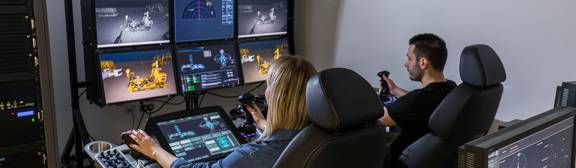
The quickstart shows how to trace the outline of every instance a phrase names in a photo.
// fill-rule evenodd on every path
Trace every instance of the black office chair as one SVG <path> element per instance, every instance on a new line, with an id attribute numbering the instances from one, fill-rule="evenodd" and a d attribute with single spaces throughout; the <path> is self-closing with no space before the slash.
<path id="1" fill-rule="evenodd" d="M 381 168 L 384 163 L 383 159 L 388 150 L 385 145 L 388 140 L 384 126 L 378 124 L 377 119 L 383 116 L 383 106 L 370 84 L 359 75 L 349 69 L 335 68 L 323 71 L 312 77 L 308 83 L 306 96 L 309 116 L 312 123 L 304 129 L 295 137 L 284 151 L 275 164 L 274 168 L 338 168 L 342 167 Z"/>
<path id="2" fill-rule="evenodd" d="M 434 112 L 429 121 L 429 125 L 431 132 L 418 140 L 405 149 L 399 159 L 409 168 L 438 168 L 455 167 L 457 159 L 457 151 L 458 147 L 472 140 L 485 135 L 494 119 L 496 113 L 500 102 L 503 90 L 502 82 L 506 80 L 506 74 L 501 60 L 491 47 L 484 45 L 473 45 L 465 48 L 461 56 L 460 65 L 460 75 L 463 83 L 448 94 Z"/>

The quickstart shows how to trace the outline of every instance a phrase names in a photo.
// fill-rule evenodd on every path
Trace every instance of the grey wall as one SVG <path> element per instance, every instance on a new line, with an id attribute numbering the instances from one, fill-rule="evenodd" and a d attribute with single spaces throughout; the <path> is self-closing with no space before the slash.
<path id="1" fill-rule="evenodd" d="M 336 36 L 341 0 L 296 0 L 296 44 L 297 54 L 305 57 L 312 61 L 318 69 L 325 69 L 333 66 L 333 57 L 335 49 L 335 38 Z M 65 23 L 64 10 L 64 0 L 47 0 L 51 55 L 52 55 L 52 69 L 54 84 L 54 92 L 57 123 L 58 142 L 61 153 L 65 145 L 69 134 L 72 128 L 71 108 L 68 64 Z M 91 105 L 87 102 L 85 97 L 81 97 L 81 109 L 89 132 L 97 139 L 118 143 L 120 140 L 119 133 L 131 128 L 133 120 L 137 120 L 141 113 L 136 111 L 133 118 L 131 113 L 126 111 L 126 107 L 135 106 L 138 104 L 133 103 L 122 106 L 111 106 L 103 108 Z M 202 106 L 218 105 L 222 106 L 229 110 L 234 106 L 236 99 L 224 99 L 207 95 Z M 78 1 L 75 1 L 75 23 L 76 30 L 75 34 L 76 38 L 77 46 L 81 46 L 81 24 L 79 15 L 80 9 Z M 218 90 L 216 93 L 228 95 L 237 95 L 245 92 L 254 87 L 253 85 L 244 87 Z M 81 48 L 77 47 L 79 74 L 79 80 L 84 80 L 83 61 Z M 160 114 L 176 111 L 184 109 L 184 106 L 167 106 Z M 255 92 L 263 94 L 264 86 Z M 176 98 L 173 102 L 181 101 L 181 98 Z"/>
<path id="2" fill-rule="evenodd" d="M 375 73 L 382 69 L 390 70 L 393 78 L 399 85 L 409 89 L 420 87 L 418 83 L 409 81 L 404 65 L 408 38 L 418 33 L 431 32 L 440 35 L 448 42 L 449 58 L 445 72 L 448 78 L 459 81 L 458 65 L 460 53 L 465 46 L 478 43 L 490 44 L 501 57 L 508 74 L 503 97 L 497 116 L 501 120 L 524 119 L 552 108 L 556 86 L 562 81 L 576 80 L 576 71 L 572 70 L 576 59 L 573 55 L 573 47 L 576 43 L 576 22 L 572 21 L 576 13 L 576 1 L 567 0 L 549 1 L 528 1 L 518 0 L 500 1 L 494 0 L 472 1 L 450 0 L 423 1 L 361 0 L 344 0 L 338 33 L 335 66 L 350 68 L 360 73 L 374 85 L 378 84 Z"/>

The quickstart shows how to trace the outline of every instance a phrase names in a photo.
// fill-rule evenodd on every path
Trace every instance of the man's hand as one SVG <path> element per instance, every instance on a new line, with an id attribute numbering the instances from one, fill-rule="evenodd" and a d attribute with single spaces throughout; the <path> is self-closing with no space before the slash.
<path id="1" fill-rule="evenodd" d="M 381 78 L 381 82 L 386 82 L 390 91 L 391 94 L 397 97 L 400 97 L 406 95 L 408 92 L 403 89 L 402 89 L 396 85 L 396 84 L 393 80 L 389 78 L 385 75 L 382 75 Z"/>
<path id="2" fill-rule="evenodd" d="M 392 127 L 397 125 L 397 124 L 392 118 L 389 114 L 389 113 L 386 107 L 384 107 L 384 116 L 379 119 L 380 122 L 384 125 L 388 127 Z"/>
<path id="3" fill-rule="evenodd" d="M 262 112 L 257 105 L 251 104 L 246 104 L 246 110 L 247 110 L 251 113 L 254 120 L 256 124 L 257 128 L 261 129 L 259 130 L 263 130 L 266 128 L 267 122 Z"/>

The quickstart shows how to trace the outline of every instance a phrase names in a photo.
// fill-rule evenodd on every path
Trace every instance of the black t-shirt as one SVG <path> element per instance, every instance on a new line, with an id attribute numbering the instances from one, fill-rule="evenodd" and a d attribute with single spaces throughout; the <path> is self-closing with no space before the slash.
<path id="1" fill-rule="evenodd" d="M 402 151 L 411 144 L 426 134 L 430 132 L 428 122 L 433 112 L 447 94 L 457 86 L 453 81 L 448 81 L 444 82 L 431 83 L 423 88 L 412 91 L 396 100 L 395 102 L 387 107 L 388 112 L 391 117 L 401 128 L 401 132 L 397 139 L 392 143 L 391 150 L 392 163 L 395 165 Z"/>

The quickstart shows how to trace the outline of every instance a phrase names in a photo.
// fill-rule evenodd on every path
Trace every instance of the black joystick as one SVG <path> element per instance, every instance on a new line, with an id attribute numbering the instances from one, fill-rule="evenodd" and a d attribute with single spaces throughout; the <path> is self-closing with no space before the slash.
<path id="1" fill-rule="evenodd" d="M 248 138 L 253 138 L 257 137 L 256 130 L 255 122 L 253 117 L 251 113 L 248 111 L 246 106 L 250 105 L 254 105 L 258 107 L 262 112 L 264 116 L 266 118 L 268 106 L 266 102 L 266 99 L 262 96 L 256 96 L 249 93 L 245 94 L 238 97 L 238 102 L 236 107 L 236 111 L 240 117 L 244 118 L 245 120 L 238 128 L 243 137 Z"/>
<path id="2" fill-rule="evenodd" d="M 131 131 L 125 131 L 127 132 L 122 132 L 121 135 L 121 137 L 124 143 L 128 145 L 132 144 L 136 144 L 137 146 L 137 142 L 133 139 L 130 137 Z"/>
<path id="3" fill-rule="evenodd" d="M 378 94 L 379 97 L 384 104 L 384 105 L 388 105 L 392 103 L 396 99 L 390 92 L 390 90 L 388 84 L 382 77 L 383 76 L 389 77 L 390 73 L 389 71 L 384 70 L 379 72 L 378 71 L 377 75 L 380 79 L 381 85 L 381 89 Z"/>

